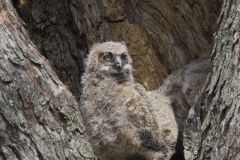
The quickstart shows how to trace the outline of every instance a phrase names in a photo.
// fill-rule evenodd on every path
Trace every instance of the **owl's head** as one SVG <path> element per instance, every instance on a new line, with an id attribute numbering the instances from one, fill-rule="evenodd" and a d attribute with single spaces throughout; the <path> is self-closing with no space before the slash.
<path id="1" fill-rule="evenodd" d="M 107 42 L 94 44 L 92 48 L 91 48 L 87 64 L 87 71 L 90 72 L 95 72 L 98 74 L 106 76 L 110 76 L 120 78 L 126 78 L 129 80 L 133 79 L 132 78 L 132 60 L 128 53 L 127 47 L 126 46 L 124 42 L 114 42 L 111 41 Z"/>

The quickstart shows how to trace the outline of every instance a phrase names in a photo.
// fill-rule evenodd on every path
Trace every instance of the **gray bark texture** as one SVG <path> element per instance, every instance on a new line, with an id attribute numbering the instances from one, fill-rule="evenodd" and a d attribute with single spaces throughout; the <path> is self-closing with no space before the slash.
<path id="1" fill-rule="evenodd" d="M 198 104 L 191 109 L 188 117 L 184 135 L 185 139 L 184 145 L 185 147 L 185 156 L 186 160 L 240 160 L 240 115 L 240 84 L 239 86 L 240 78 L 240 0 L 225 0 L 223 4 L 218 23 L 221 25 L 215 35 L 215 40 L 212 54 L 213 64 L 213 72 L 208 78 L 203 88 L 203 92 Z"/>
<path id="2" fill-rule="evenodd" d="M 57 77 L 50 67 L 48 62 L 38 51 L 24 28 L 24 24 L 18 16 L 10 1 L 8 0 L 1 0 L 0 3 L 0 160 L 60 160 L 95 159 L 90 145 L 87 140 L 79 109 L 78 104 L 70 92 Z"/>

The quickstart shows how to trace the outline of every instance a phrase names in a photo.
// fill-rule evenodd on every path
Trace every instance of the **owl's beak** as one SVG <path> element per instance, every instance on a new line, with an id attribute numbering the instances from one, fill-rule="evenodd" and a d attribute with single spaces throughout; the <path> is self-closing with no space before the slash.
<path id="1" fill-rule="evenodd" d="M 116 59 L 114 63 L 114 67 L 119 73 L 123 68 L 123 66 L 121 60 L 117 59 Z"/>

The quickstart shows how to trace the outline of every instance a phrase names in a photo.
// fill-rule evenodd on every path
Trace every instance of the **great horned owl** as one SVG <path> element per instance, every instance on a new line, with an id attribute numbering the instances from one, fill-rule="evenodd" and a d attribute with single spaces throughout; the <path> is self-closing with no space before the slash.
<path id="1" fill-rule="evenodd" d="M 123 43 L 110 41 L 99 44 L 95 44 L 90 51 L 85 72 L 82 78 L 82 83 L 83 87 L 81 101 L 81 110 L 87 133 L 96 155 L 102 160 L 157 160 L 162 159 L 166 160 L 170 159 L 175 150 L 174 148 L 177 140 L 177 125 L 168 98 L 160 95 L 148 92 L 141 85 L 134 82 L 132 74 L 132 60 L 128 53 L 127 46 Z"/>

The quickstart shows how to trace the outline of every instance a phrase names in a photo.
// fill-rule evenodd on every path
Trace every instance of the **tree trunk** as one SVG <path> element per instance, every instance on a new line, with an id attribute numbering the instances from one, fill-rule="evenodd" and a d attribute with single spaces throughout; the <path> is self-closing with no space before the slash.
<path id="1" fill-rule="evenodd" d="M 185 130 L 185 151 L 186 159 L 189 160 L 195 159 L 200 160 L 236 160 L 240 159 L 240 120 L 239 116 L 240 110 L 240 57 L 240 0 L 225 0 L 222 9 L 218 22 L 220 26 L 215 36 L 215 40 L 213 52 L 213 63 L 214 65 L 212 74 L 209 77 L 203 89 L 203 94 L 198 104 L 190 112 Z"/>
<path id="2" fill-rule="evenodd" d="M 0 159 L 3 160 L 39 160 L 49 159 L 53 160 L 58 159 L 64 160 L 67 159 L 71 160 L 78 159 L 95 159 L 91 147 L 86 138 L 85 131 L 77 103 L 73 96 L 57 77 L 55 73 L 52 71 L 48 62 L 38 51 L 25 30 L 23 24 L 9 0 L 1 0 L 0 3 Z"/>

